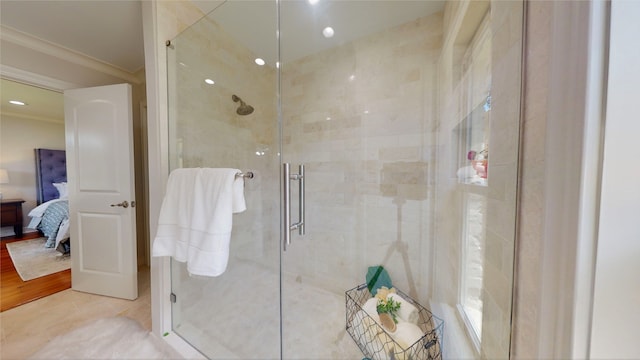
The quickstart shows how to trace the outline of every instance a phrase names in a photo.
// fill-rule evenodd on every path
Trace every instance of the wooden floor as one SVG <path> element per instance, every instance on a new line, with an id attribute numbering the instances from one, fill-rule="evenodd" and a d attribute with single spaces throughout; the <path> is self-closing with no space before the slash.
<path id="1" fill-rule="evenodd" d="M 71 269 L 67 270 L 31 280 L 26 282 L 22 280 L 16 271 L 5 244 L 12 242 L 36 238 L 41 236 L 38 232 L 33 233 L 25 233 L 22 238 L 8 237 L 3 237 L 1 242 L 0 257 L 0 311 L 4 311 L 29 302 L 55 293 L 71 287 Z"/>

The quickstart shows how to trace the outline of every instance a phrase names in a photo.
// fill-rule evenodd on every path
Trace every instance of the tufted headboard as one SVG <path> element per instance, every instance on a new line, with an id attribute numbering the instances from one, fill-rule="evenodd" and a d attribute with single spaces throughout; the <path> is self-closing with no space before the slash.
<path id="1" fill-rule="evenodd" d="M 66 157 L 65 150 L 35 149 L 36 171 L 37 197 L 37 203 L 40 204 L 50 200 L 58 198 L 58 192 L 52 183 L 67 182 L 66 161 Z"/>

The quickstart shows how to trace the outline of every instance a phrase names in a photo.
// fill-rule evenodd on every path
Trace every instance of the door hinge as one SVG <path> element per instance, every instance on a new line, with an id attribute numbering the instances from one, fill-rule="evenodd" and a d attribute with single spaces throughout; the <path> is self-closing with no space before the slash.
<path id="1" fill-rule="evenodd" d="M 176 303 L 177 299 L 177 298 L 176 294 L 172 293 L 170 295 L 170 302 L 172 303 Z"/>

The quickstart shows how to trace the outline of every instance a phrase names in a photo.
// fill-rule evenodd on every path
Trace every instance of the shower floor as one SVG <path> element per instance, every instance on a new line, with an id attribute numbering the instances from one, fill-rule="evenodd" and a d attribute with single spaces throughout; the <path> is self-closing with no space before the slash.
<path id="1" fill-rule="evenodd" d="M 178 301 L 172 306 L 174 331 L 207 357 L 213 359 L 280 359 L 280 295 L 279 274 L 258 264 L 232 259 L 225 274 L 216 278 L 189 277 L 181 264 L 173 262 L 173 266 L 179 266 L 180 277 L 173 285 Z M 302 280 L 283 276 L 282 293 L 282 323 L 283 359 L 361 359 L 363 355 L 345 330 L 345 294 L 337 294 L 306 284 Z"/>

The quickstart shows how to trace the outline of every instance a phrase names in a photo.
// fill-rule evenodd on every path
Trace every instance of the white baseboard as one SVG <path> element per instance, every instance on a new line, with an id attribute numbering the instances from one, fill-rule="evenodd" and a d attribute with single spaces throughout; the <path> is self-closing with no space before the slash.
<path id="1" fill-rule="evenodd" d="M 0 237 L 14 236 L 15 234 L 14 230 L 12 226 L 6 226 L 8 227 L 4 227 L 0 228 Z M 23 234 L 37 232 L 37 230 L 28 228 L 24 228 L 23 230 Z"/>

